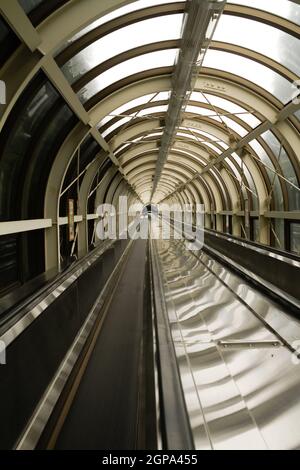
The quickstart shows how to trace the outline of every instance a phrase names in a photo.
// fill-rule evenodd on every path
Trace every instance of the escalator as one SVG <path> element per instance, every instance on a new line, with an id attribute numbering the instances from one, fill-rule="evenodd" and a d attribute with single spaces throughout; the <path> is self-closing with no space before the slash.
<path id="1" fill-rule="evenodd" d="M 277 285 L 262 280 L 260 273 L 265 267 L 255 265 L 257 257 L 267 257 L 269 263 L 283 266 L 291 278 L 300 261 L 235 239 L 230 246 L 210 232 L 203 249 L 188 250 L 184 240 L 108 240 L 53 281 L 2 317 L 0 339 L 7 344 L 7 365 L 0 369 L 1 404 L 0 409 L 3 425 L 0 438 L 2 448 L 23 450 L 36 449 L 74 450 L 203 449 L 258 449 L 298 448 L 300 444 L 296 430 L 300 416 L 300 406 L 297 392 L 300 386 L 298 349 L 295 342 L 300 336 L 299 302 L 291 290 L 285 296 L 279 278 L 272 273 Z M 237 260 L 243 250 L 247 254 L 252 250 L 254 254 L 238 265 Z"/>

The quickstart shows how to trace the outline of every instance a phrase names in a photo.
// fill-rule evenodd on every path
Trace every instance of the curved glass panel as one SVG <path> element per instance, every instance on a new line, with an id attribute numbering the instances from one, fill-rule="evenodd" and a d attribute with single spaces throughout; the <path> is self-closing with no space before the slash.
<path id="1" fill-rule="evenodd" d="M 19 3 L 26 13 L 29 13 L 46 0 L 18 0 Z"/>
<path id="2" fill-rule="evenodd" d="M 300 226 L 299 222 L 293 222 L 295 223 L 290 223 L 290 243 L 291 251 L 296 253 L 299 254 L 300 254 Z"/>
<path id="3" fill-rule="evenodd" d="M 241 77 L 256 84 L 272 94 L 284 104 L 288 103 L 291 99 L 291 86 L 290 82 L 269 68 L 254 61 L 231 53 L 213 50 L 209 50 L 206 55 L 203 66 L 231 73 Z"/>
<path id="4" fill-rule="evenodd" d="M 278 161 L 283 173 L 284 177 L 289 181 L 296 186 L 298 186 L 298 181 L 296 176 L 295 171 L 287 154 L 285 150 L 281 145 L 279 141 L 271 131 L 268 131 L 261 136 L 270 148 Z M 287 187 L 289 198 L 289 210 L 300 210 L 300 189 L 298 190 L 292 186 L 287 183 Z"/>
<path id="5" fill-rule="evenodd" d="M 195 136 L 190 133 L 186 133 L 181 131 L 177 131 L 176 135 L 177 137 L 181 137 L 183 138 L 179 140 L 186 140 L 184 141 L 188 140 L 199 141 L 196 136 Z"/>
<path id="6" fill-rule="evenodd" d="M 264 163 L 267 174 L 268 174 L 271 185 L 273 185 L 273 189 L 272 194 L 275 206 L 275 210 L 284 210 L 284 204 L 282 190 L 280 183 L 279 178 L 276 173 L 274 166 L 267 153 L 259 143 L 257 140 L 254 140 L 249 144 L 258 156 L 260 160 Z"/>
<path id="7" fill-rule="evenodd" d="M 132 114 L 127 117 L 120 118 L 119 120 L 110 126 L 104 131 L 102 133 L 103 137 L 107 136 L 109 134 L 120 127 L 125 126 L 129 122 L 146 115 L 148 118 L 148 115 L 151 116 L 151 114 L 167 112 L 167 106 L 155 106 L 157 107 L 146 108 L 137 113 Z M 155 119 L 155 116 L 153 116 L 153 119 Z"/>
<path id="8" fill-rule="evenodd" d="M 102 136 L 105 137 L 115 130 L 121 128 L 120 130 L 121 131 L 125 130 L 127 126 L 125 125 L 131 121 L 134 123 L 134 120 L 144 115 L 140 113 L 144 113 L 148 115 L 148 110 L 146 109 L 135 115 L 131 115 L 127 117 L 120 119 L 112 125 L 102 132 Z M 149 108 L 149 117 L 151 113 L 165 112 L 167 110 L 167 106 L 158 106 L 160 107 Z M 155 119 L 155 116 L 153 116 L 153 119 Z M 125 129 L 122 129 L 123 125 Z"/>
<path id="9" fill-rule="evenodd" d="M 242 120 L 251 127 L 254 128 L 260 125 L 261 121 L 252 114 L 248 113 L 237 113 L 236 116 L 240 119 Z"/>
<path id="10" fill-rule="evenodd" d="M 134 107 L 139 106 L 146 103 L 152 99 L 155 95 L 153 94 L 148 94 L 150 95 L 145 95 L 138 98 L 134 99 L 119 107 L 115 109 L 109 114 L 103 118 L 97 126 L 99 128 L 103 126 L 103 125 L 107 123 L 115 117 L 124 113 L 125 114 L 127 110 L 128 110 Z"/>
<path id="11" fill-rule="evenodd" d="M 217 107 L 219 107 L 231 113 L 245 112 L 245 109 L 228 100 L 208 93 L 204 93 L 196 91 L 195 91 L 191 93 L 191 100 L 197 101 L 203 103 L 207 103 Z"/>
<path id="12" fill-rule="evenodd" d="M 139 117 L 150 115 L 154 113 L 163 113 L 167 111 L 168 107 L 168 105 L 162 105 L 160 106 L 156 106 L 148 108 L 145 108 L 137 113 L 136 116 Z"/>
<path id="13" fill-rule="evenodd" d="M 4 63 L 10 56 L 20 44 L 20 40 L 9 26 L 0 15 L 0 65 L 4 64 Z"/>
<path id="14" fill-rule="evenodd" d="M 294 113 L 294 115 L 300 122 L 300 111 L 296 111 L 298 112 Z"/>
<path id="15" fill-rule="evenodd" d="M 203 165 L 207 165 L 207 160 L 205 160 L 205 158 L 199 154 L 193 153 L 195 154 L 190 153 L 186 150 L 185 150 L 175 146 L 171 148 L 170 153 L 175 152 L 182 154 L 183 156 L 187 156 L 189 158 L 198 161 Z"/>
<path id="16" fill-rule="evenodd" d="M 258 205 L 258 201 L 255 184 L 254 183 L 251 175 L 246 166 L 243 167 L 244 171 L 244 180 L 246 180 L 246 187 L 241 175 L 241 174 L 237 169 L 233 162 L 228 158 L 226 158 L 226 164 L 229 166 L 230 170 L 229 172 L 225 167 L 225 169 L 230 175 L 236 179 L 239 184 L 241 188 L 242 193 L 245 198 L 248 196 L 246 189 L 250 190 L 253 196 L 252 200 L 253 206 L 253 210 L 257 210 Z M 237 155 L 235 153 L 233 156 L 237 163 L 241 166 Z"/>
<path id="17" fill-rule="evenodd" d="M 2 153 L 0 163 L 0 220 L 12 220 L 21 216 L 16 209 L 12 209 L 18 204 L 15 197 L 16 193 L 16 186 L 19 180 L 24 178 L 24 163 L 26 158 L 28 159 L 27 153 L 31 146 L 36 133 L 39 128 L 41 119 L 51 108 L 59 96 L 51 83 L 47 81 L 43 84 L 36 87 L 35 92 L 26 102 L 22 95 L 19 99 L 22 104 L 21 110 L 18 116 L 10 126 L 10 134 L 5 144 L 5 151 Z"/>
<path id="18" fill-rule="evenodd" d="M 235 115 L 253 128 L 257 127 L 261 122 L 261 121 L 252 114 L 247 111 L 242 107 L 237 105 L 229 100 L 213 95 L 207 93 L 193 92 L 191 95 L 191 100 L 209 104 L 213 107 L 221 108 L 222 109 L 230 114 Z M 212 111 L 209 112 L 212 114 Z"/>
<path id="19" fill-rule="evenodd" d="M 204 131 L 200 131 L 199 129 L 195 129 L 191 126 L 187 127 L 181 126 L 180 129 L 185 130 L 189 130 L 190 134 L 193 135 L 197 136 L 198 140 L 202 140 L 207 141 L 207 139 L 208 139 L 213 142 L 219 142 L 219 139 L 213 135 L 209 133 Z M 185 121 L 183 121 L 183 124 L 185 124 Z"/>
<path id="20" fill-rule="evenodd" d="M 219 22 L 214 35 L 214 40 L 232 44 L 247 48 L 264 55 L 274 60 L 283 65 L 296 74 L 300 74 L 300 66 L 299 43 L 298 39 L 276 28 L 260 22 L 236 16 L 226 15 L 222 15 Z"/>
<path id="21" fill-rule="evenodd" d="M 266 11 L 290 20 L 295 23 L 300 24 L 300 6 L 295 3 L 291 1 L 285 0 L 231 0 L 227 3 L 237 4 L 242 5 L 261 10 Z"/>
<path id="22" fill-rule="evenodd" d="M 229 171 L 226 167 L 225 171 L 239 183 L 239 185 L 241 188 L 242 193 L 245 198 L 247 197 L 247 192 L 244 184 L 242 184 L 242 179 L 241 175 L 234 164 L 233 163 L 230 159 L 226 159 L 226 162 L 230 169 Z M 248 183 L 247 181 L 247 186 L 249 187 Z"/>
<path id="23" fill-rule="evenodd" d="M 284 224 L 284 220 L 280 219 L 274 219 L 274 221 L 272 221 L 273 227 L 276 234 L 275 241 L 275 247 L 279 249 L 284 250 L 285 246 L 285 235 Z"/>
<path id="24" fill-rule="evenodd" d="M 99 128 L 103 126 L 103 125 L 107 123 L 115 117 L 122 117 L 122 114 L 126 114 L 127 111 L 133 108 L 152 102 L 161 101 L 165 101 L 169 100 L 170 92 L 164 92 L 154 93 L 147 95 L 142 96 L 138 98 L 134 99 L 119 107 L 113 110 L 111 113 L 101 120 L 97 127 Z M 135 113 L 129 115 L 134 116 L 137 114 Z"/>
<path id="25" fill-rule="evenodd" d="M 213 115 L 213 111 L 210 109 L 202 108 L 199 106 L 189 105 L 189 103 L 186 107 L 185 111 L 188 113 L 194 114 L 202 116 L 211 116 Z"/>
<path id="26" fill-rule="evenodd" d="M 104 138 L 112 132 L 118 128 L 126 124 L 134 118 L 131 117 L 125 117 L 121 119 L 120 119 L 115 123 L 104 131 L 103 130 L 102 135 Z"/>
<path id="27" fill-rule="evenodd" d="M 78 94 L 81 102 L 84 103 L 97 93 L 114 83 L 120 80 L 136 73 L 161 67 L 173 66 L 177 55 L 177 49 L 168 50 L 148 53 L 123 62 L 111 68 L 97 77 L 80 90 Z"/>
<path id="28" fill-rule="evenodd" d="M 243 127 L 231 119 L 225 116 L 222 116 L 222 120 L 218 117 L 213 117 L 212 119 L 216 120 L 216 121 L 225 123 L 227 127 L 231 129 L 235 132 L 240 136 L 243 137 L 248 133 Z"/>
<path id="29" fill-rule="evenodd" d="M 130 142 L 135 143 L 139 142 L 152 137 L 156 137 L 161 136 L 163 132 L 161 131 L 159 132 L 151 132 L 147 134 L 147 133 L 143 135 L 136 138 L 132 138 L 130 141 Z"/>
<path id="30" fill-rule="evenodd" d="M 139 0 L 131 3 L 115 10 L 112 12 L 105 15 L 93 22 L 73 36 L 64 47 L 64 48 L 71 44 L 81 37 L 99 26 L 108 22 L 114 19 L 135 11 L 137 11 L 145 8 L 150 7 L 157 5 L 172 3 L 180 2 L 183 0 Z"/>
<path id="31" fill-rule="evenodd" d="M 66 3 L 72 0 L 18 0 L 19 4 L 23 8 L 24 12 L 28 15 L 33 25 L 33 26 L 37 26 L 42 21 L 49 16 L 59 8 Z"/>
<path id="32" fill-rule="evenodd" d="M 114 150 L 115 155 L 117 155 L 122 151 L 123 151 L 131 145 L 127 143 L 128 144 L 124 144 L 119 147 L 118 148 Z"/>
<path id="33" fill-rule="evenodd" d="M 218 155 L 222 154 L 222 151 L 215 145 L 210 142 L 204 141 L 206 142 L 202 142 L 203 144 L 204 145 L 215 151 Z"/>
<path id="34" fill-rule="evenodd" d="M 251 194 L 254 196 L 252 200 L 253 206 L 253 210 L 258 210 L 258 198 L 257 191 L 254 179 L 248 168 L 246 164 L 244 164 L 239 156 L 234 152 L 233 154 L 232 152 L 232 156 L 239 166 L 243 172 L 247 182 L 248 186 L 248 187 L 251 191 Z M 228 160 L 230 159 L 226 159 L 226 163 Z"/>
<path id="35" fill-rule="evenodd" d="M 140 46 L 157 42 L 162 41 L 178 39 L 181 37 L 181 31 L 183 15 L 181 13 L 164 17 L 153 18 L 138 22 L 112 32 L 94 42 L 73 57 L 63 65 L 62 70 L 68 80 L 71 84 L 93 68 L 119 54 Z"/>

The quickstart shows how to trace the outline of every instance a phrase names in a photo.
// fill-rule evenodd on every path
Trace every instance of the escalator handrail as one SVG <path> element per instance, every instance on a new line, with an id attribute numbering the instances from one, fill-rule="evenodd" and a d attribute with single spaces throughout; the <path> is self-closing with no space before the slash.
<path id="1" fill-rule="evenodd" d="M 10 344 L 37 318 L 69 287 L 106 251 L 114 244 L 116 240 L 106 240 L 106 241 L 82 258 L 76 261 L 60 274 L 30 296 L 26 300 L 19 303 L 9 310 L 8 312 L 2 313 L 2 324 L 0 324 L 0 340 L 3 341 L 6 347 Z"/>

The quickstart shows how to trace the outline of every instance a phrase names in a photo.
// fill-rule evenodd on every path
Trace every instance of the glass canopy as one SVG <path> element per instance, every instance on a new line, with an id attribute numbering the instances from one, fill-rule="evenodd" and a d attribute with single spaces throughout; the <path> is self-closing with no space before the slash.
<path id="1" fill-rule="evenodd" d="M 223 15 L 219 22 L 214 36 L 214 40 L 236 45 L 247 48 L 264 55 L 280 63 L 290 70 L 297 74 L 300 74 L 300 57 L 297 50 L 298 39 L 272 26 L 248 19 L 229 15 Z"/>
<path id="2" fill-rule="evenodd" d="M 66 189 L 76 176 L 77 164 L 74 156 L 82 155 L 79 165 L 81 175 L 74 187 L 80 191 L 87 165 L 99 150 L 99 142 L 103 142 L 102 153 L 112 166 L 118 160 L 122 172 L 128 164 L 133 171 L 139 166 L 141 182 L 138 187 L 138 194 L 151 194 L 152 183 L 158 173 L 156 161 L 161 151 L 161 143 L 173 115 L 169 106 L 176 88 L 176 67 L 185 47 L 184 28 L 188 14 L 187 2 L 176 0 L 148 0 L 109 2 L 91 2 L 94 6 L 80 18 L 76 9 L 80 1 L 46 0 L 17 0 L 35 28 L 34 17 L 43 18 L 36 29 L 42 40 L 32 61 L 36 66 L 26 78 L 21 67 L 20 87 L 12 91 L 12 96 L 19 97 L 11 115 L 16 118 L 5 123 L 2 146 L 6 150 L 0 163 L 1 175 L 24 175 L 25 186 L 30 179 L 47 181 L 51 170 L 50 166 L 64 144 L 67 148 L 76 126 L 82 131 L 81 141 L 75 142 L 70 165 L 62 177 L 61 187 Z M 175 195 L 185 201 L 191 184 L 199 200 L 205 200 L 207 214 L 219 204 L 219 219 L 236 215 L 243 226 L 246 208 L 250 207 L 252 217 L 274 218 L 268 229 L 282 241 L 289 211 L 295 218 L 300 210 L 300 154 L 299 150 L 300 104 L 291 104 L 295 91 L 295 82 L 300 76 L 300 6 L 298 1 L 282 0 L 227 0 L 211 39 L 199 49 L 191 86 L 186 92 L 168 156 L 168 173 L 162 172 L 164 187 L 158 191 L 167 195 L 166 182 L 178 180 L 178 170 L 185 186 L 185 192 L 176 186 Z M 7 180 L 0 191 L 0 208 L 12 214 L 14 205 L 12 183 Z M 31 55 L 28 43 L 2 18 L 1 41 L 6 47 L 8 32 L 17 37 L 15 49 L 23 42 L 26 46 L 26 54 Z M 40 67 L 46 73 L 33 94 L 35 74 Z M 45 66 L 48 58 L 55 60 L 58 68 L 55 75 Z M 53 130 L 53 140 L 42 131 L 47 119 L 51 124 L 47 127 Z M 96 189 L 103 176 L 97 175 L 91 185 Z M 57 22 L 60 11 L 66 20 L 63 26 Z M 20 141 L 11 144 L 17 131 Z M 46 58 L 39 62 L 40 52 L 45 53 Z M 45 162 L 45 175 L 41 170 Z M 23 88 L 29 81 L 32 86 Z M 129 171 L 128 184 L 132 183 Z M 17 108 L 23 103 L 22 111 Z"/>
<path id="3" fill-rule="evenodd" d="M 256 9 L 266 11 L 282 17 L 286 18 L 295 23 L 300 24 L 300 6 L 294 2 L 287 0 L 230 0 L 230 3 L 235 4 L 246 6 Z"/>
<path id="4" fill-rule="evenodd" d="M 143 71 L 161 67 L 172 66 L 174 65 L 177 53 L 176 49 L 152 52 L 127 60 L 107 70 L 86 85 L 79 91 L 78 95 L 82 103 L 84 103 L 97 93 L 112 84 L 129 76 Z"/>
<path id="5" fill-rule="evenodd" d="M 239 56 L 232 53 L 214 50 L 209 50 L 205 57 L 203 65 L 210 68 L 224 71 L 241 77 L 259 86 L 275 96 L 280 101 L 285 104 L 291 100 L 291 85 L 289 81 L 268 67 L 248 58 Z"/>
<path id="6" fill-rule="evenodd" d="M 165 17 L 147 19 L 119 29 L 108 34 L 94 42 L 81 51 L 66 63 L 61 69 L 70 83 L 74 83 L 78 79 L 92 69 L 102 63 L 120 54 L 140 46 L 157 42 L 179 39 L 180 37 L 183 15 L 177 14 L 175 15 L 169 15 Z"/>

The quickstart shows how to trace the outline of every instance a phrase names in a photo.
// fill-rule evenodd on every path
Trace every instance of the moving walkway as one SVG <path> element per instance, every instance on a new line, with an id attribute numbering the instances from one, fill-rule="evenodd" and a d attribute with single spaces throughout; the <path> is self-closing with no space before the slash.
<path id="1" fill-rule="evenodd" d="M 297 340 L 300 336 L 299 303 L 295 282 L 299 261 L 295 255 L 287 256 L 223 234 L 220 247 L 220 236 L 207 230 L 203 250 L 188 251 L 184 240 L 127 240 L 107 241 L 30 297 L 2 313 L 1 339 L 7 345 L 6 366 L 1 368 L 1 416 L 5 425 L 1 430 L 1 447 L 5 449 L 148 449 L 299 448 L 297 425 L 300 409 L 297 390 L 299 385 Z M 282 266 L 294 281 L 286 293 L 275 270 L 275 266 Z M 258 264 L 256 257 L 265 256 L 274 267 L 265 281 L 260 277 L 265 266 Z M 236 262 L 241 250 L 254 256 L 245 258 L 243 265 Z M 232 249 L 225 254 L 226 240 Z"/>

